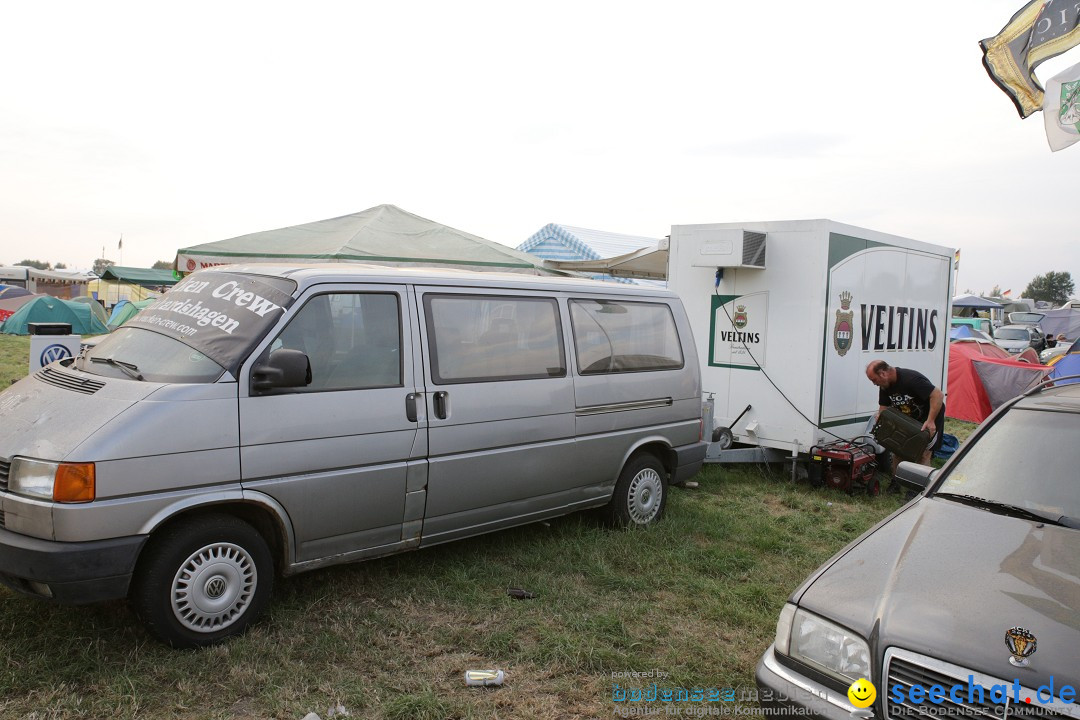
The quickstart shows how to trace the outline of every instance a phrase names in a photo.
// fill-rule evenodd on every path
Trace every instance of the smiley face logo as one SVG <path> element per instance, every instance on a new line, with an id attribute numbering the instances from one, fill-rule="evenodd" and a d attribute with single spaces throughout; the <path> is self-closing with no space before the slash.
<path id="1" fill-rule="evenodd" d="M 851 684 L 848 690 L 848 698 L 853 705 L 858 708 L 866 708 L 873 704 L 876 698 L 876 688 L 868 679 L 859 679 Z"/>

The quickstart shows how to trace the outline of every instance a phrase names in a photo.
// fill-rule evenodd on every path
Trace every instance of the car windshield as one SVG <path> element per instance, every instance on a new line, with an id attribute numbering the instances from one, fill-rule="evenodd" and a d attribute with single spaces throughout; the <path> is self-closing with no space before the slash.
<path id="1" fill-rule="evenodd" d="M 1000 328 L 996 334 L 996 338 L 1000 340 L 1029 340 L 1029 330 L 1018 328 Z"/>
<path id="2" fill-rule="evenodd" d="M 76 360 L 76 367 L 84 372 L 111 377 L 129 377 L 133 379 L 157 382 L 193 383 L 215 382 L 223 373 L 224 368 L 199 351 L 177 340 L 156 332 L 132 327 L 121 327 L 108 335 Z"/>
<path id="3" fill-rule="evenodd" d="M 994 423 L 960 459 L 935 490 L 934 494 L 952 493 L 1019 507 L 1051 519 L 1061 517 L 1069 518 L 1074 522 L 1080 520 L 1080 482 L 1074 470 L 1080 462 L 1080 445 L 1075 441 L 1080 434 L 1080 414 L 1065 412 L 1017 408 L 1008 412 Z"/>

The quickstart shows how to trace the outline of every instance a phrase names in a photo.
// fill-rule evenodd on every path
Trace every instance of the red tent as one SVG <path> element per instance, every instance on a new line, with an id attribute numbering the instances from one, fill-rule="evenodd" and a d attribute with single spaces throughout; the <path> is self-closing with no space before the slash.
<path id="1" fill-rule="evenodd" d="M 1045 377 L 1050 368 L 1016 360 L 1005 351 L 993 344 L 974 340 L 958 340 L 950 343 L 949 352 L 947 417 L 973 422 L 981 422 L 998 406 L 1031 388 Z"/>

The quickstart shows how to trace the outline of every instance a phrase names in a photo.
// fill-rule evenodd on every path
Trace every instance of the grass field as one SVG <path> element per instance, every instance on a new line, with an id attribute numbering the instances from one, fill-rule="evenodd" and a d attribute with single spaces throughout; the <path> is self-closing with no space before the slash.
<path id="1" fill-rule="evenodd" d="M 23 336 L 0 334 L 0 389 L 5 388 L 14 381 L 26 376 L 28 372 L 29 362 L 29 353 L 30 341 L 29 336 Z"/>
<path id="2" fill-rule="evenodd" d="M 613 531 L 587 513 L 371 562 L 325 569 L 278 582 L 268 615 L 244 636 L 222 646 L 199 651 L 173 651 L 153 641 L 121 602 L 85 607 L 63 607 L 0 590 L 0 718 L 297 718 L 341 704 L 355 717 L 397 720 L 460 718 L 591 718 L 614 716 L 613 683 L 633 687 L 648 683 L 613 677 L 613 673 L 659 671 L 661 687 L 752 688 L 755 663 L 771 641 L 777 614 L 786 598 L 818 564 L 900 505 L 897 496 L 848 496 L 789 482 L 790 473 L 777 466 L 709 466 L 697 477 L 698 489 L 672 489 L 666 519 L 643 531 Z M 4 377 L 25 375 L 25 338 L 0 337 L 0 370 Z M 469 688 L 461 681 L 465 669 L 500 668 L 508 674 L 502 688 Z M 523 587 L 539 597 L 516 601 L 506 596 L 507 586 Z"/>
<path id="3" fill-rule="evenodd" d="M 198 651 L 173 651 L 151 640 L 122 603 L 76 608 L 57 606 L 0 590 L 0 717 L 300 718 L 342 703 L 354 716 L 392 719 L 610 717 L 615 709 L 612 692 L 616 672 L 660 670 L 668 687 L 752 687 L 754 664 L 772 639 L 777 613 L 790 592 L 822 561 L 900 504 L 896 496 L 853 497 L 791 484 L 786 473 L 756 467 L 726 468 L 708 466 L 695 490 L 673 489 L 667 517 L 656 527 L 636 532 L 610 530 L 588 513 L 367 563 L 328 569 L 282 581 L 276 586 L 269 616 L 246 635 L 221 647 Z M 465 688 L 461 675 L 469 668 L 501 668 L 508 674 L 503 688 Z M 524 587 L 539 597 L 518 602 L 505 595 L 506 586 Z"/>

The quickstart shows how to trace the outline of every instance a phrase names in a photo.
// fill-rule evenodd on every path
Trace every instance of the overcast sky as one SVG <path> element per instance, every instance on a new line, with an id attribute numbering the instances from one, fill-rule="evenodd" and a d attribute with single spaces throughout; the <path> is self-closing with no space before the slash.
<path id="1" fill-rule="evenodd" d="M 765 2 L 503 2 L 5 3 L 0 36 L 0 263 L 37 259 L 87 269 L 101 254 L 124 265 L 143 266 L 174 257 L 177 248 L 351 213 L 385 203 L 513 247 L 550 222 L 660 238 L 675 224 L 825 218 L 962 249 L 958 290 L 1022 289 L 1035 275 L 1054 270 L 1080 275 L 1077 186 L 1080 145 L 1051 154 L 1039 113 L 1024 121 L 983 70 L 978 40 L 997 34 L 1024 0 Z M 1080 60 L 1080 47 L 1038 68 L 1041 81 Z"/>

